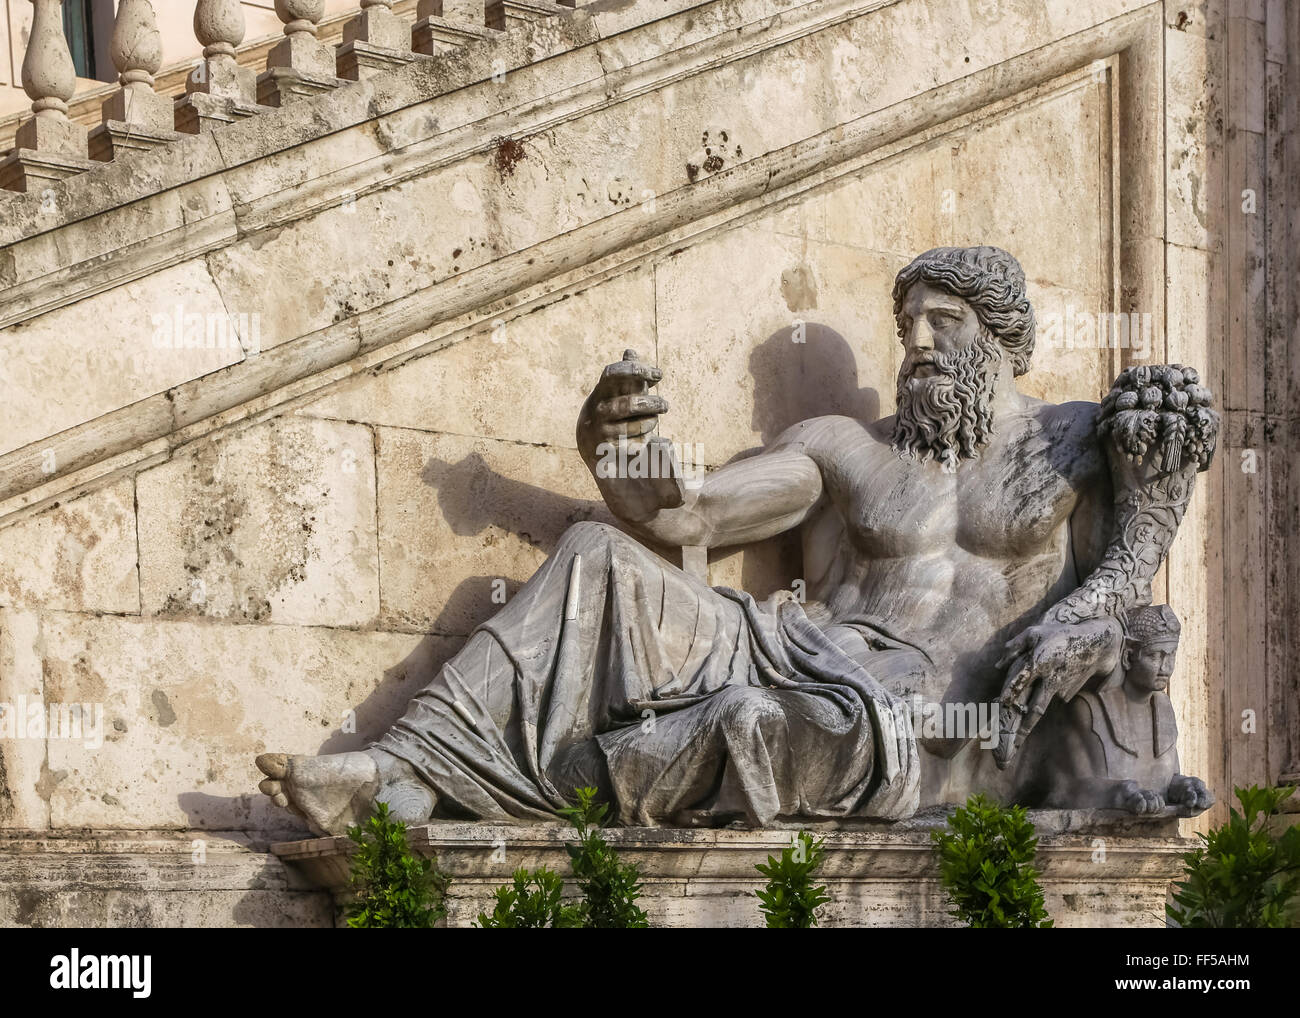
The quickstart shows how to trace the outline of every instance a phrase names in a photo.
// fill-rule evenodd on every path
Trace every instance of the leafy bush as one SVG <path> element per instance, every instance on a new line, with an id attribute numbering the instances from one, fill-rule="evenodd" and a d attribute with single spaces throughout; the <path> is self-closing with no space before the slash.
<path id="1" fill-rule="evenodd" d="M 579 906 L 582 926 L 586 928 L 648 928 L 646 913 L 634 903 L 640 896 L 639 868 L 633 864 L 623 864 L 598 832 L 607 818 L 608 806 L 596 803 L 597 788 L 581 788 L 574 791 L 578 801 L 577 806 L 562 808 L 559 813 L 570 821 L 578 835 L 578 844 L 567 846 L 573 871 L 584 899 Z"/>
<path id="2" fill-rule="evenodd" d="M 513 874 L 512 884 L 501 887 L 495 892 L 496 904 L 492 914 L 479 913 L 476 925 L 482 928 L 568 928 L 582 926 L 582 906 L 564 904 L 561 900 L 563 885 L 561 876 L 544 867 L 530 873 L 522 867 Z"/>
<path id="3" fill-rule="evenodd" d="M 1037 843 L 1033 825 L 1028 820 L 1023 807 L 1004 808 L 977 794 L 950 817 L 947 831 L 930 832 L 939 852 L 941 880 L 955 909 L 950 914 L 971 928 L 1045 928 L 1053 925 L 1044 908 L 1044 895 L 1032 865 Z"/>
<path id="4" fill-rule="evenodd" d="M 405 824 L 391 818 L 387 803 L 378 802 L 375 812 L 363 826 L 351 826 L 346 834 L 358 847 L 351 860 L 350 884 L 357 893 L 356 901 L 347 910 L 347 925 L 353 928 L 429 928 L 446 915 L 445 898 L 451 878 L 437 868 L 433 860 L 412 852 L 407 841 Z"/>
<path id="5" fill-rule="evenodd" d="M 1173 926 L 1187 928 L 1291 928 L 1300 920 L 1300 825 L 1292 825 L 1279 835 L 1274 835 L 1270 819 L 1278 814 L 1280 805 L 1295 792 L 1295 785 L 1278 788 L 1252 786 L 1233 789 L 1242 811 L 1231 809 L 1229 822 L 1206 833 L 1197 833 L 1204 844 L 1183 856 L 1186 879 L 1174 885 L 1174 904 L 1165 907 Z"/>
<path id="6" fill-rule="evenodd" d="M 782 852 L 780 858 L 769 856 L 766 864 L 756 864 L 756 869 L 768 879 L 765 889 L 756 891 L 768 928 L 811 928 L 817 923 L 816 910 L 830 900 L 825 886 L 813 886 L 812 876 L 821 863 L 824 850 L 824 839 L 816 840 L 807 832 L 800 832 Z"/>

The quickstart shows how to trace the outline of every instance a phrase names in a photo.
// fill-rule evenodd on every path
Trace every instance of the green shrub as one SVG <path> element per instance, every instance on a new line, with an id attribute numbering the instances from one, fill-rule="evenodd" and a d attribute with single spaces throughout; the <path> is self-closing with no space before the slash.
<path id="1" fill-rule="evenodd" d="M 634 903 L 640 896 L 639 869 L 635 864 L 623 864 L 599 833 L 608 815 L 608 807 L 595 801 L 597 791 L 594 787 L 574 790 L 578 800 L 577 806 L 563 808 L 558 812 L 570 821 L 578 835 L 578 844 L 567 846 L 573 872 L 584 898 L 579 906 L 582 926 L 588 928 L 648 928 L 646 913 Z"/>
<path id="2" fill-rule="evenodd" d="M 1279 814 L 1279 806 L 1295 792 L 1295 785 L 1278 788 L 1252 786 L 1233 790 L 1242 810 L 1231 809 L 1229 822 L 1206 833 L 1197 833 L 1204 844 L 1183 856 L 1186 880 L 1174 885 L 1174 905 L 1165 906 L 1171 925 L 1184 928 L 1291 928 L 1300 920 L 1300 825 L 1292 825 L 1277 836 L 1270 819 Z"/>
<path id="3" fill-rule="evenodd" d="M 562 899 L 563 879 L 553 871 L 543 867 L 531 873 L 522 867 L 514 872 L 512 884 L 501 887 L 495 892 L 496 904 L 491 915 L 480 913 L 476 925 L 482 928 L 568 928 L 582 925 L 581 906 L 563 904 Z"/>
<path id="4" fill-rule="evenodd" d="M 347 836 L 359 846 L 351 859 L 350 883 L 357 897 L 347 912 L 347 926 L 354 928 L 429 928 L 446 915 L 445 896 L 450 883 L 450 877 L 438 869 L 433 860 L 412 853 L 407 841 L 405 824 L 391 818 L 387 803 L 378 802 L 375 812 L 363 826 L 351 826 Z"/>
<path id="5" fill-rule="evenodd" d="M 950 817 L 947 831 L 930 832 L 939 853 L 941 880 L 955 909 L 950 914 L 971 928 L 1045 928 L 1053 925 L 1044 908 L 1044 895 L 1032 864 L 1037 843 L 1033 825 L 1028 820 L 1023 807 L 1004 808 L 976 794 Z"/>
<path id="6" fill-rule="evenodd" d="M 825 886 L 814 886 L 812 878 L 821 862 L 824 851 L 824 839 L 816 840 L 807 832 L 800 832 L 782 852 L 780 858 L 769 856 L 766 864 L 756 864 L 756 869 L 769 880 L 764 889 L 755 892 L 766 920 L 766 928 L 811 928 L 817 923 L 816 910 L 830 900 Z"/>

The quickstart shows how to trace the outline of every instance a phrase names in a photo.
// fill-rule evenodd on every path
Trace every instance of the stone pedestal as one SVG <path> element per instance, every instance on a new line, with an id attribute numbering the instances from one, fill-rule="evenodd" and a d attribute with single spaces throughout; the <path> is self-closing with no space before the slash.
<path id="1" fill-rule="evenodd" d="M 258 101 L 264 106 L 281 107 L 289 103 L 333 90 L 343 84 L 343 79 L 330 75 L 306 73 L 290 67 L 272 67 L 258 77 Z"/>
<path id="2" fill-rule="evenodd" d="M 89 132 L 89 153 L 92 159 L 110 161 L 123 152 L 148 150 L 178 140 L 183 136 L 173 129 L 173 102 L 170 97 L 145 89 L 122 89 L 110 96 L 102 105 L 103 123 Z"/>
<path id="3" fill-rule="evenodd" d="M 342 45 L 337 49 L 336 66 L 338 77 L 349 80 L 364 80 L 377 74 L 398 69 L 419 58 L 412 50 L 412 31 L 409 23 L 385 7 L 377 6 L 366 9 L 344 26 Z"/>
<path id="4" fill-rule="evenodd" d="M 257 98 L 262 105 L 278 107 L 337 88 L 344 83 L 344 79 L 336 76 L 337 61 L 335 49 L 316 39 L 316 24 L 320 17 L 320 7 L 312 10 L 309 24 L 307 19 L 295 20 L 295 8 L 291 5 L 279 14 L 286 23 L 286 35 L 267 53 L 267 70 L 257 78 Z"/>
<path id="5" fill-rule="evenodd" d="M 495 37 L 501 33 L 495 30 L 462 22 L 453 22 L 441 17 L 432 16 L 419 20 L 414 26 L 413 35 L 414 48 L 417 53 L 431 55 L 452 50 L 471 42 Z"/>
<path id="6" fill-rule="evenodd" d="M 1168 885 L 1182 873 L 1181 856 L 1192 843 L 1177 836 L 1175 822 L 1133 823 L 1092 812 L 1031 812 L 1040 836 L 1037 862 L 1049 912 L 1058 927 L 1162 927 Z M 611 829 L 604 834 L 623 860 L 641 866 L 645 907 L 653 927 L 751 927 L 764 925 L 754 892 L 764 881 L 754 867 L 789 844 L 796 827 L 787 829 L 741 830 Z M 822 925 L 830 927 L 928 927 L 953 925 L 928 831 L 945 822 L 939 812 L 901 824 L 863 825 L 852 830 L 807 828 L 826 838 L 826 854 L 819 876 L 832 900 L 821 912 Z M 441 823 L 412 829 L 409 840 L 418 852 L 435 855 L 453 878 L 447 925 L 466 926 L 491 905 L 493 890 L 508 882 L 514 869 L 546 866 L 564 875 L 570 872 L 565 845 L 573 839 L 570 828 L 560 825 L 511 826 Z M 272 852 L 312 883 L 330 890 L 340 901 L 346 890 L 351 842 L 341 836 L 272 845 Z"/>
<path id="7" fill-rule="evenodd" d="M 345 43 L 338 49 L 337 64 L 338 78 L 354 81 L 365 80 L 378 74 L 399 69 L 421 57 L 409 49 L 403 50 L 381 47 L 362 40 L 354 40 Z"/>
<path id="8" fill-rule="evenodd" d="M 572 5 L 555 4 L 541 0 L 489 0 L 486 9 L 486 18 L 487 26 L 493 29 L 504 31 L 523 25 L 538 22 L 554 16 L 567 13 L 573 9 Z"/>
<path id="9" fill-rule="evenodd" d="M 468 43 L 497 36 L 499 31 L 487 27 L 486 5 L 484 0 L 421 0 L 417 10 L 417 19 L 412 33 L 414 49 L 419 53 L 431 55 L 455 49 Z"/>
<path id="10" fill-rule="evenodd" d="M 90 169 L 95 163 L 88 158 L 88 131 L 84 126 L 63 118 L 48 116 L 35 116 L 21 125 L 15 136 L 15 148 L 0 164 L 0 188 L 21 192 L 39 192 L 50 185 Z"/>
<path id="11" fill-rule="evenodd" d="M 217 127 L 268 111 L 269 107 L 258 103 L 241 101 L 227 96 L 210 94 L 202 92 L 192 92 L 177 100 L 174 113 L 176 130 L 191 134 L 207 133 Z"/>

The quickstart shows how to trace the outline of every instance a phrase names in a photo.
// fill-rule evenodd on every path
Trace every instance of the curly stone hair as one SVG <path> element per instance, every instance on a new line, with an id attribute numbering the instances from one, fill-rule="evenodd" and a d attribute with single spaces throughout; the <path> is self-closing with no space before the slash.
<path id="1" fill-rule="evenodd" d="M 1025 276 L 1016 258 L 1003 249 L 990 246 L 963 247 L 943 247 L 932 249 L 918 256 L 897 274 L 893 290 L 894 313 L 900 336 L 906 334 L 902 319 L 902 307 L 911 286 L 919 280 L 941 288 L 967 301 L 974 309 L 982 325 L 996 337 L 1012 360 L 1014 375 L 1019 376 L 1028 370 L 1035 342 L 1035 318 L 1026 290 Z"/>

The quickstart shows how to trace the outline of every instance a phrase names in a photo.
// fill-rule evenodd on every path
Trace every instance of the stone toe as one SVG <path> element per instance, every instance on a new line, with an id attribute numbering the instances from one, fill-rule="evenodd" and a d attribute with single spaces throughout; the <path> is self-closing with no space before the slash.
<path id="1" fill-rule="evenodd" d="M 267 776 L 274 779 L 281 779 L 287 776 L 289 768 L 289 759 L 287 755 L 282 753 L 265 753 L 256 757 L 255 764 Z"/>

